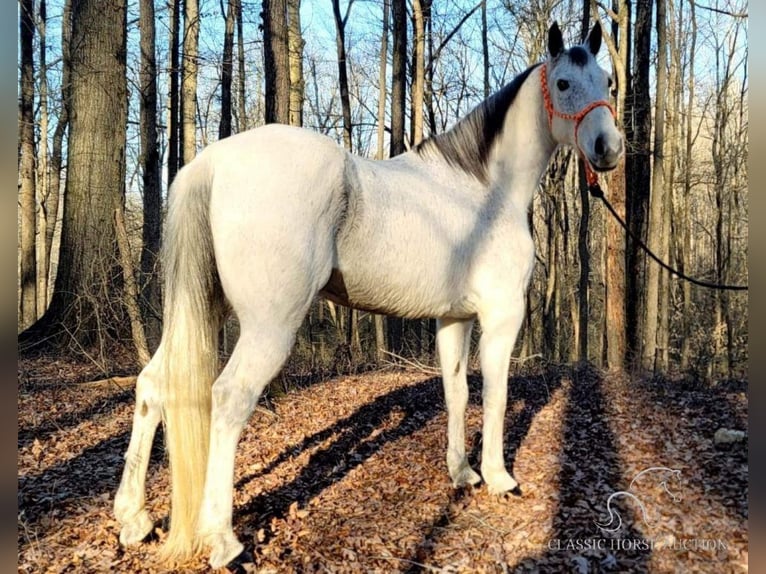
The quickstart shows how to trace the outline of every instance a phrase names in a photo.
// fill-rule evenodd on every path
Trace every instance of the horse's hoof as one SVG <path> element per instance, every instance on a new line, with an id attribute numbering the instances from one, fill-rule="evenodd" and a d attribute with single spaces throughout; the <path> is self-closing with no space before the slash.
<path id="1" fill-rule="evenodd" d="M 482 472 L 485 482 L 487 483 L 489 493 L 493 495 L 501 495 L 507 492 L 514 492 L 518 487 L 517 481 L 505 470 L 499 471 Z"/>
<path id="2" fill-rule="evenodd" d="M 230 532 L 226 532 L 206 535 L 205 540 L 210 548 L 210 556 L 209 563 L 212 568 L 221 568 L 225 566 L 243 553 L 244 545 Z"/>
<path id="3" fill-rule="evenodd" d="M 460 469 L 453 477 L 453 488 L 459 488 L 475 485 L 482 481 L 481 476 L 477 473 L 469 466 L 466 464 L 460 468 Z"/>
<path id="4" fill-rule="evenodd" d="M 143 508 L 139 513 L 123 524 L 120 533 L 119 538 L 120 544 L 127 547 L 142 542 L 152 531 L 154 526 L 148 512 Z"/>

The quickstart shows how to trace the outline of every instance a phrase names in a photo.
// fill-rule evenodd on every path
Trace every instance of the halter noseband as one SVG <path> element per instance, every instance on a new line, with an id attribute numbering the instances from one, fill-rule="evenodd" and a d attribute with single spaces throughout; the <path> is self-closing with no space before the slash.
<path id="1" fill-rule="evenodd" d="M 552 128 L 553 117 L 556 116 L 562 119 L 567 120 L 574 121 L 575 143 L 577 150 L 583 158 L 585 166 L 587 185 L 592 186 L 598 184 L 598 175 L 594 172 L 579 145 L 578 140 L 578 132 L 580 125 L 583 120 L 590 112 L 599 107 L 607 107 L 611 113 L 613 117 L 617 117 L 615 111 L 612 105 L 605 100 L 600 100 L 592 102 L 575 114 L 562 113 L 554 108 L 547 80 L 547 64 L 543 63 L 541 67 L 541 87 L 545 108 L 547 112 L 549 123 L 549 128 Z"/>

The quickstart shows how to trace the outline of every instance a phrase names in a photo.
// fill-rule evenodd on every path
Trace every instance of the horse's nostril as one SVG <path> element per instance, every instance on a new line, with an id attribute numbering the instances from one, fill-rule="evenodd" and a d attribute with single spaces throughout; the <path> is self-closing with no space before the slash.
<path id="1" fill-rule="evenodd" d="M 603 156 L 605 153 L 604 141 L 603 136 L 599 135 L 595 141 L 594 150 L 597 156 Z"/>

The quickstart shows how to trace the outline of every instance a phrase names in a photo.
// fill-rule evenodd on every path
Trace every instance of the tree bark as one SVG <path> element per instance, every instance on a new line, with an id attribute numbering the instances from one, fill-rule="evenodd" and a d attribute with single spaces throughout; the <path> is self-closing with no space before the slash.
<path id="1" fill-rule="evenodd" d="M 405 151 L 404 137 L 406 89 L 407 20 L 405 0 L 392 0 L 392 34 L 393 38 L 392 55 L 391 123 L 390 150 L 389 157 L 393 157 Z M 388 346 L 391 352 L 401 353 L 403 344 L 404 327 L 403 320 L 398 317 L 388 317 Z"/>
<path id="2" fill-rule="evenodd" d="M 687 81 L 687 97 L 685 131 L 685 159 L 684 188 L 682 200 L 682 226 L 683 239 L 682 254 L 680 262 L 681 268 L 684 272 L 690 268 L 688 261 L 691 253 L 691 234 L 689 222 L 689 201 L 691 193 L 692 173 L 693 134 L 692 129 L 692 115 L 695 93 L 695 81 L 694 56 L 689 58 L 689 69 Z M 682 291 L 682 315 L 681 338 L 680 365 L 681 371 L 689 370 L 691 358 L 691 334 L 693 322 L 692 313 L 692 291 L 690 282 L 683 282 Z M 694 0 L 689 0 L 691 27 L 690 54 L 695 54 L 697 38 L 697 24 Z"/>
<path id="3" fill-rule="evenodd" d="M 411 141 L 413 147 L 421 142 L 423 138 L 424 108 L 425 64 L 425 28 L 423 4 L 425 0 L 413 0 L 413 45 L 412 68 L 411 101 Z"/>
<path id="4" fill-rule="evenodd" d="M 289 70 L 289 56 L 286 14 L 286 0 L 263 0 L 263 19 L 265 86 L 265 122 L 289 124 L 289 101 L 290 93 Z"/>
<path id="5" fill-rule="evenodd" d="M 161 237 L 161 192 L 160 161 L 157 128 L 157 76 L 155 19 L 154 0 L 141 0 L 139 22 L 141 34 L 140 40 L 141 58 L 140 81 L 140 142 L 141 148 L 139 162 L 143 170 L 143 210 L 142 243 L 140 262 L 140 298 L 142 314 L 152 349 L 158 344 L 161 331 L 161 291 L 158 261 Z"/>
<path id="6" fill-rule="evenodd" d="M 404 0 L 391 0 L 392 10 L 393 41 L 392 64 L 391 115 L 390 158 L 405 152 L 404 135 L 406 84 L 407 24 L 406 19 L 406 4 Z"/>
<path id="7" fill-rule="evenodd" d="M 181 141 L 181 158 L 183 165 L 189 163 L 196 155 L 196 123 L 197 101 L 198 55 L 199 34 L 200 24 L 199 19 L 198 0 L 184 0 L 184 32 L 182 80 Z"/>
<path id="8" fill-rule="evenodd" d="M 125 335 L 123 307 L 114 293 L 119 287 L 120 267 L 113 220 L 114 210 L 121 205 L 124 191 L 127 105 L 126 54 L 126 1 L 118 0 L 107 4 L 93 0 L 73 0 L 71 46 L 78 46 L 71 53 L 71 115 L 66 188 L 59 268 L 51 305 L 43 318 L 19 337 L 21 347 L 44 339 L 48 345 L 73 343 L 73 349 L 93 349 L 103 358 L 109 343 L 118 343 Z"/>
<path id="9" fill-rule="evenodd" d="M 43 314 L 47 306 L 50 256 L 46 240 L 48 227 L 54 227 L 58 213 L 51 213 L 49 206 L 49 200 L 51 193 L 49 182 L 48 139 L 49 114 L 48 107 L 47 61 L 46 55 L 47 47 L 47 13 L 46 0 L 40 0 L 38 15 L 39 47 L 39 75 L 40 79 L 39 98 L 40 122 L 39 131 L 37 183 L 37 192 L 39 197 L 38 222 L 36 246 L 37 250 L 37 285 L 36 289 L 37 299 L 37 316 Z"/>
<path id="10" fill-rule="evenodd" d="M 237 29 L 238 63 L 238 132 L 242 132 L 246 130 L 248 126 L 248 120 L 247 116 L 245 87 L 246 75 L 244 45 L 243 30 L 242 11 L 241 0 L 235 0 Z"/>
<path id="11" fill-rule="evenodd" d="M 168 107 L 168 160 L 167 173 L 168 187 L 172 183 L 181 164 L 180 141 L 181 136 L 180 125 L 180 100 L 181 96 L 179 88 L 180 64 L 180 30 L 181 0 L 168 0 L 168 6 L 170 23 L 169 42 L 169 80 Z"/>
<path id="12" fill-rule="evenodd" d="M 343 138 L 344 146 L 348 151 L 352 151 L 352 134 L 351 113 L 347 69 L 345 45 L 345 27 L 350 13 L 350 9 L 353 2 L 349 2 L 346 14 L 342 16 L 340 11 L 339 0 L 332 0 L 334 18 L 336 30 L 336 49 L 338 66 L 340 95 L 343 123 Z"/>
<path id="13" fill-rule="evenodd" d="M 390 6 L 390 0 L 384 0 L 381 40 L 379 63 L 379 91 L 377 115 L 377 143 L 376 160 L 384 159 L 385 114 L 386 110 L 387 82 L 387 59 Z"/>
<path id="14" fill-rule="evenodd" d="M 20 269 L 19 326 L 23 329 L 34 323 L 37 318 L 36 271 L 36 203 L 34 113 L 34 0 L 20 0 L 20 63 L 21 69 L 19 111 L 19 193 Z"/>
<path id="15" fill-rule="evenodd" d="M 133 343 L 139 364 L 143 367 L 147 365 L 151 357 L 148 346 L 139 304 L 138 287 L 135 280 L 135 273 L 130 250 L 130 245 L 124 217 L 124 209 L 122 205 L 118 205 L 115 209 L 115 230 L 125 288 L 124 302 L 130 322 Z"/>
<path id="16" fill-rule="evenodd" d="M 302 35 L 300 15 L 300 8 L 301 0 L 287 0 L 288 26 L 289 79 L 290 83 L 289 112 L 289 119 L 290 125 L 303 126 L 303 107 L 304 91 L 303 68 L 303 51 L 304 43 Z"/>
<path id="17" fill-rule="evenodd" d="M 233 51 L 234 31 L 236 7 L 236 0 L 229 0 L 225 20 L 222 67 L 221 72 L 221 117 L 219 125 L 219 140 L 228 137 L 232 134 L 232 90 L 233 68 Z"/>
<path id="18" fill-rule="evenodd" d="M 624 232 L 617 222 L 609 214 L 605 214 L 605 261 L 604 265 L 605 291 L 604 331 L 605 337 L 605 355 L 607 366 L 610 370 L 619 371 L 625 369 L 627 354 L 626 288 L 626 241 Z M 618 18 L 612 22 L 612 35 L 604 35 L 604 40 L 611 55 L 617 82 L 616 112 L 618 125 L 625 125 L 627 92 L 630 84 L 630 26 L 631 22 L 630 5 L 629 0 L 615 0 L 612 9 Z M 609 178 L 608 194 L 610 202 L 621 217 L 625 219 L 627 186 L 625 160 L 622 160 Z M 596 0 L 591 0 L 591 9 L 593 13 L 598 14 Z"/>
<path id="19" fill-rule="evenodd" d="M 656 0 L 657 59 L 655 120 L 654 157 L 647 238 L 647 245 L 653 253 L 661 253 L 663 225 L 663 210 L 667 191 L 665 187 L 665 137 L 667 89 L 667 56 L 666 13 L 665 0 Z M 642 367 L 646 370 L 654 370 L 657 350 L 658 328 L 659 324 L 660 268 L 654 261 L 648 261 L 646 271 L 646 297 L 644 306 L 645 312 L 643 326 Z"/>
<path id="20" fill-rule="evenodd" d="M 61 30 L 62 68 L 60 92 L 61 107 L 57 124 L 53 135 L 49 175 L 49 194 L 47 202 L 48 217 L 53 221 L 47 226 L 45 235 L 46 251 L 49 259 L 46 263 L 49 275 L 46 297 L 48 301 L 53 293 L 55 274 L 52 266 L 54 235 L 58 222 L 58 216 L 60 209 L 62 192 L 61 185 L 61 179 L 64 137 L 68 127 L 70 114 L 70 93 L 71 81 L 70 58 L 71 23 L 71 0 L 65 0 L 62 13 Z"/>
<path id="21" fill-rule="evenodd" d="M 628 142 L 626 157 L 626 181 L 629 187 L 626 193 L 627 223 L 634 235 L 646 241 L 651 182 L 651 99 L 650 86 L 652 19 L 652 0 L 636 0 L 636 15 L 634 39 L 634 62 L 631 91 L 627 101 L 629 109 L 624 117 L 631 120 L 626 127 Z M 627 298 L 626 302 L 628 343 L 629 354 L 636 357 L 642 354 L 643 341 L 641 335 L 646 333 L 643 323 L 646 317 L 646 306 L 642 286 L 646 279 L 646 258 L 637 242 L 631 241 L 627 245 Z"/>

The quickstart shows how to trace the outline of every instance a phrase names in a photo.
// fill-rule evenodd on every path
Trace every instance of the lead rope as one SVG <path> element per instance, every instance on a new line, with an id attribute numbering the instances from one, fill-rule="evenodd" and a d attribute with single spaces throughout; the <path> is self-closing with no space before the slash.
<path id="1" fill-rule="evenodd" d="M 553 106 L 547 81 L 547 67 L 544 63 L 541 67 L 541 86 L 544 103 L 548 116 L 549 126 L 552 130 L 552 121 L 554 115 L 563 119 L 575 121 L 575 144 L 577 152 L 582 159 L 585 167 L 585 176 L 589 193 L 593 197 L 601 200 L 629 237 L 639 245 L 647 254 L 653 260 L 670 273 L 682 279 L 699 286 L 712 289 L 742 291 L 748 290 L 748 285 L 731 285 L 714 283 L 693 278 L 667 264 L 661 259 L 638 237 L 630 230 L 626 223 L 607 199 L 599 183 L 598 175 L 591 167 L 579 146 L 578 139 L 578 132 L 581 122 L 588 113 L 598 107 L 607 107 L 615 118 L 616 112 L 609 102 L 602 100 L 593 102 L 575 114 L 566 114 L 558 111 Z"/>

